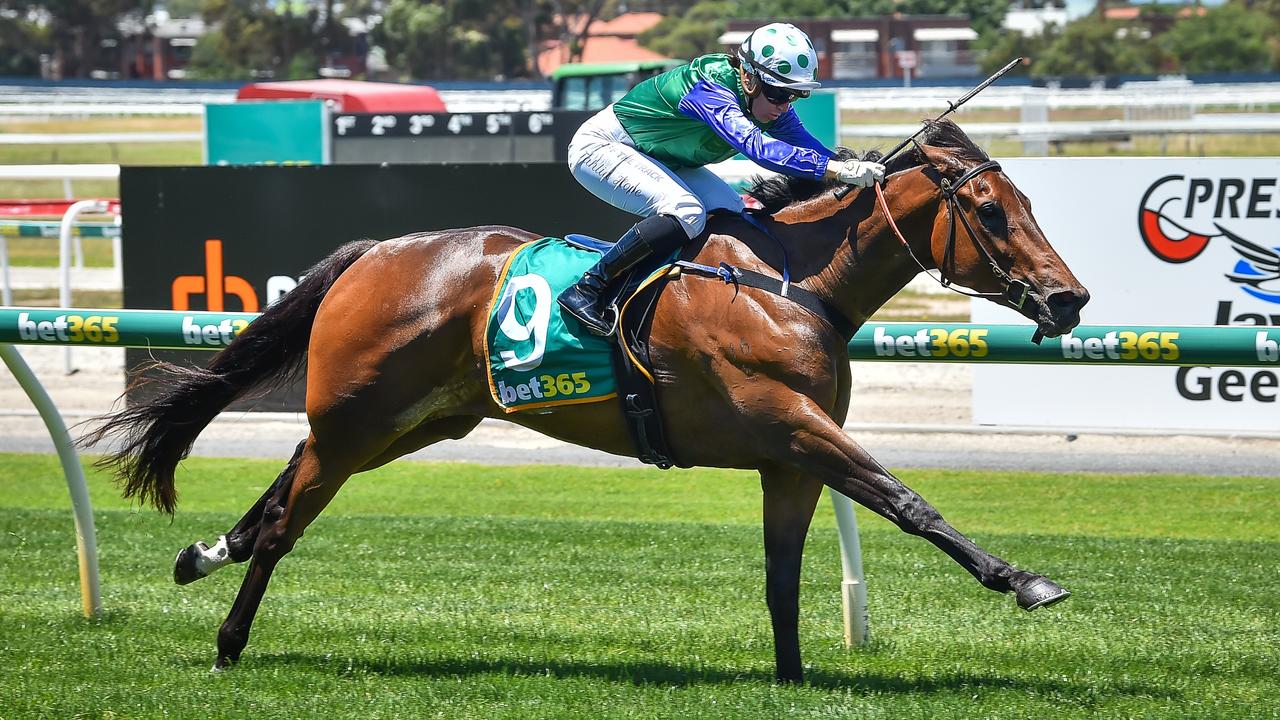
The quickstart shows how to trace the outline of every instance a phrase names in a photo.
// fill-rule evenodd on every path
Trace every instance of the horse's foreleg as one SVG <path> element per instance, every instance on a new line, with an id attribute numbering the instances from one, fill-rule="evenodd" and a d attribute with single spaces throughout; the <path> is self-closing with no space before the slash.
<path id="1" fill-rule="evenodd" d="M 949 524 L 935 508 L 885 469 L 821 410 L 804 401 L 794 407 L 791 420 L 796 427 L 788 450 L 798 468 L 811 473 L 825 484 L 895 523 L 904 531 L 927 539 L 968 571 L 985 587 L 1000 592 L 1015 592 L 1019 606 L 1030 611 L 1068 597 L 1069 592 L 1042 576 L 1018 569 L 978 546 Z"/>
<path id="2" fill-rule="evenodd" d="M 260 528 L 266 503 L 283 487 L 287 487 L 295 472 L 305 441 L 302 441 L 297 447 L 291 460 L 265 492 L 232 529 L 220 537 L 212 548 L 203 542 L 196 542 L 180 551 L 175 561 L 174 579 L 177 584 L 184 585 L 204 577 L 228 564 L 244 562 L 249 559 Z"/>
<path id="3" fill-rule="evenodd" d="M 275 494 L 266 502 L 248 570 L 229 614 L 217 634 L 218 655 L 214 668 L 223 668 L 237 661 L 248 641 L 251 626 L 275 566 L 292 549 L 307 527 L 326 506 L 352 472 L 351 464 L 337 459 L 322 459 L 317 452 L 314 433 L 304 444 L 292 482 L 282 483 Z"/>
<path id="4" fill-rule="evenodd" d="M 798 635 L 800 573 L 804 543 L 822 486 L 818 481 L 777 469 L 761 469 L 763 497 L 766 597 L 773 627 L 777 680 L 785 682 L 803 682 L 803 674 Z"/>

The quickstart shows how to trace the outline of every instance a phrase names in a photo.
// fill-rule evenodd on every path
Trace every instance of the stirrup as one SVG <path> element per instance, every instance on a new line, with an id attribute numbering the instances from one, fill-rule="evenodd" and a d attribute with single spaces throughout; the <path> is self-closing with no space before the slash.
<path id="1" fill-rule="evenodd" d="M 617 333 L 620 325 L 620 311 L 616 300 L 608 305 L 601 314 L 601 319 L 605 319 L 610 312 L 612 315 L 612 322 L 609 327 L 607 332 L 600 337 L 612 337 Z"/>
<path id="2" fill-rule="evenodd" d="M 608 304 L 597 312 L 594 302 L 580 307 L 575 307 L 558 300 L 557 301 L 564 316 L 571 317 L 589 333 L 599 337 L 608 337 L 614 334 L 618 326 L 618 310 L 616 300 Z M 597 331 L 596 325 L 605 325 L 603 331 Z M 608 317 L 611 312 L 613 316 L 612 322 L 609 322 Z"/>
<path id="3" fill-rule="evenodd" d="M 593 326 L 574 316 L 581 323 L 588 333 L 598 337 L 608 338 L 613 336 L 617 332 L 619 325 L 619 313 L 617 303 L 613 301 L 600 312 L 599 319 L 606 322 L 610 314 L 612 315 L 612 322 L 607 324 L 607 330 L 603 333 L 597 333 Z"/>

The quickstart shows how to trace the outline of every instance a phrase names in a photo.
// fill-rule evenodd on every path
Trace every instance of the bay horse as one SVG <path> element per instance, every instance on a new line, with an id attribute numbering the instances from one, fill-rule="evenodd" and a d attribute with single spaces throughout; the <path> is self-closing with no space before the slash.
<path id="1" fill-rule="evenodd" d="M 216 670 L 239 660 L 272 572 L 349 477 L 442 440 L 463 438 L 486 417 L 502 418 L 559 439 L 623 456 L 636 456 L 617 400 L 564 406 L 542 413 L 504 413 L 491 398 L 486 378 L 485 337 L 488 305 L 508 255 L 540 235 L 511 227 L 485 226 L 347 243 L 315 266 L 293 291 L 271 306 L 202 369 L 160 364 L 159 394 L 112 414 L 81 442 L 89 445 L 115 435 L 118 451 L 103 458 L 123 483 L 123 493 L 171 514 L 176 507 L 175 470 L 205 426 L 235 398 L 306 369 L 306 411 L 311 429 L 282 472 L 233 529 L 211 547 L 198 542 L 178 553 L 174 580 L 189 583 L 229 563 L 250 561 L 242 586 L 217 636 Z M 777 294 L 685 274 L 661 290 L 649 333 L 651 367 L 672 452 L 679 465 L 755 469 L 761 477 L 767 606 L 773 625 L 777 679 L 803 681 L 798 629 L 800 567 L 804 542 L 821 489 L 826 485 L 935 545 L 992 591 L 1014 593 L 1019 606 L 1029 610 L 1061 600 L 1069 592 L 1041 575 L 1016 568 L 971 542 L 843 431 L 852 385 L 845 336 L 820 316 Z M 1017 304 L 1041 334 L 1054 337 L 1076 326 L 1089 295 L 1044 238 L 1025 195 L 952 121 L 934 121 L 909 150 L 888 163 L 887 205 L 878 211 L 873 191 L 839 194 L 834 183 L 781 177 L 758 181 L 753 191 L 766 207 L 755 224 L 738 215 L 715 215 L 682 257 L 713 266 L 721 262 L 775 276 L 789 248 L 791 283 L 815 294 L 856 328 L 922 270 L 915 260 L 998 303 Z M 902 243 L 885 209 L 901 229 Z"/>

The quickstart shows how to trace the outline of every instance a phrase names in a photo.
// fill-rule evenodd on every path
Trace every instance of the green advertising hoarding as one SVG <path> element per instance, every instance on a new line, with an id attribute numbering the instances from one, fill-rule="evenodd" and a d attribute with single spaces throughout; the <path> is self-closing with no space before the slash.
<path id="1" fill-rule="evenodd" d="M 330 128 L 329 112 L 325 102 L 318 100 L 248 102 L 205 106 L 205 165 L 321 165 L 330 163 Z"/>
<path id="2" fill-rule="evenodd" d="M 792 106 L 808 132 L 830 149 L 839 146 L 838 92 L 834 90 L 815 91 L 809 98 L 796 101 Z"/>

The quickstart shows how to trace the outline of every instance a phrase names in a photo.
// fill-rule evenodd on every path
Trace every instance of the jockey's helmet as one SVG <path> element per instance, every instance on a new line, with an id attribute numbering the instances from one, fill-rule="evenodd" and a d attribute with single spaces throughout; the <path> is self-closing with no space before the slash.
<path id="1" fill-rule="evenodd" d="M 817 55 L 811 39 L 798 28 L 788 23 L 771 23 L 755 30 L 743 41 L 738 50 L 738 56 L 745 68 L 757 76 L 766 84 L 806 93 L 821 86 L 817 79 Z"/>

